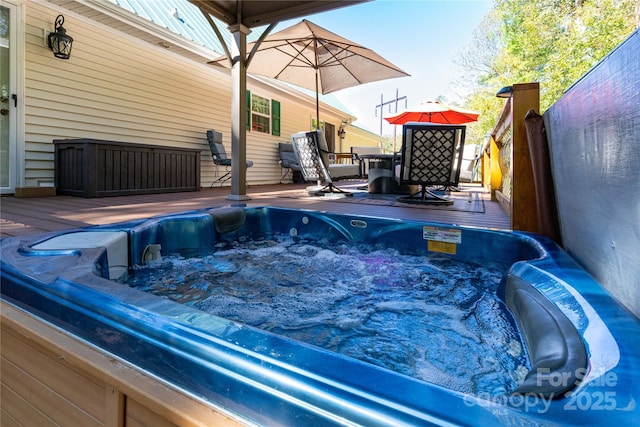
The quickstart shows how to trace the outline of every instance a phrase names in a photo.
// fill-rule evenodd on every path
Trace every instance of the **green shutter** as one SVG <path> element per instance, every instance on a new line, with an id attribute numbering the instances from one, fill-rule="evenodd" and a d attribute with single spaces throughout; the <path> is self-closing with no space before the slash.
<path id="1" fill-rule="evenodd" d="M 247 113 L 246 124 L 246 128 L 249 132 L 251 129 L 251 92 L 248 90 L 246 90 L 246 101 L 247 105 L 246 107 Z"/>
<path id="2" fill-rule="evenodd" d="M 272 129 L 272 135 L 276 136 L 280 136 L 280 125 L 281 121 L 280 116 L 280 102 L 272 99 L 271 104 Z"/>

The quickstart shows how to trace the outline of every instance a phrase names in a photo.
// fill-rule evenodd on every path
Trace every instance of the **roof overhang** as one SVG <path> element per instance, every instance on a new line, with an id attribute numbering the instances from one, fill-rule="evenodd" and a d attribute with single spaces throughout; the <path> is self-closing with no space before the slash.
<path id="1" fill-rule="evenodd" d="M 229 25 L 241 24 L 248 28 L 253 28 L 276 23 L 285 20 L 297 18 L 369 1 L 371 0 L 281 0 L 274 1 L 256 0 L 187 0 L 202 10 Z"/>

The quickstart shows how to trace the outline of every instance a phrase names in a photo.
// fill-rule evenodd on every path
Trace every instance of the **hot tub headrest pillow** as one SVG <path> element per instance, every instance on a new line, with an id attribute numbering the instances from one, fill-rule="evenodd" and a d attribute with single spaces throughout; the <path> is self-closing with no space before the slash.
<path id="1" fill-rule="evenodd" d="M 548 398 L 560 398 L 581 380 L 587 365 L 587 356 L 583 340 L 575 327 L 556 305 L 550 301 L 531 285 L 517 276 L 508 275 L 505 293 L 506 304 L 513 313 L 523 334 L 532 366 L 524 381 L 513 393 L 518 394 L 534 394 Z"/>
<path id="2" fill-rule="evenodd" d="M 236 231 L 244 225 L 246 216 L 245 210 L 243 208 L 235 207 L 227 207 L 225 208 L 219 208 L 210 210 L 209 213 L 213 218 L 216 231 L 221 234 L 225 234 L 231 232 Z"/>

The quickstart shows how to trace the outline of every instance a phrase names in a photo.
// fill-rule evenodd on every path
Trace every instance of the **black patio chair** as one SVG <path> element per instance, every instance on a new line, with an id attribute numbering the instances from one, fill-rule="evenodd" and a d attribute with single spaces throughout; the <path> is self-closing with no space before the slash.
<path id="1" fill-rule="evenodd" d="M 227 156 L 225 148 L 222 142 L 222 133 L 212 130 L 207 130 L 206 133 L 214 164 L 216 165 L 216 176 L 218 176 L 217 167 L 220 166 L 225 166 L 226 172 L 224 175 L 220 176 L 214 181 L 211 184 L 210 188 L 212 188 L 216 182 L 220 182 L 221 187 L 227 180 L 231 179 L 231 161 L 232 159 Z M 253 162 L 247 159 L 246 164 L 246 168 L 253 166 Z"/>
<path id="2" fill-rule="evenodd" d="M 329 165 L 329 153 L 326 141 L 322 132 L 316 129 L 316 131 L 296 133 L 292 135 L 292 143 L 295 155 L 301 168 L 301 173 L 306 181 L 317 181 L 318 186 L 308 190 L 311 195 L 323 195 L 329 193 L 337 193 L 347 196 L 352 196 L 352 193 L 343 190 L 333 185 L 332 173 L 329 168 L 341 177 L 354 176 L 359 176 L 359 166 L 355 164 L 333 164 Z M 324 187 L 321 183 L 325 183 Z"/>
<path id="3" fill-rule="evenodd" d="M 465 136 L 466 127 L 459 125 L 438 125 L 419 123 L 412 123 L 403 125 L 403 130 L 399 184 L 412 184 L 422 186 L 416 194 L 397 198 L 401 202 L 421 204 L 452 205 L 454 201 L 438 195 L 427 189 L 427 187 L 438 186 L 445 188 L 457 187 L 459 180 Z"/>
<path id="4" fill-rule="evenodd" d="M 298 161 L 291 143 L 281 143 L 278 144 L 279 163 L 283 172 L 280 182 L 281 184 L 289 174 L 292 174 L 292 182 L 299 182 L 303 179 L 301 176 L 301 167 Z"/>

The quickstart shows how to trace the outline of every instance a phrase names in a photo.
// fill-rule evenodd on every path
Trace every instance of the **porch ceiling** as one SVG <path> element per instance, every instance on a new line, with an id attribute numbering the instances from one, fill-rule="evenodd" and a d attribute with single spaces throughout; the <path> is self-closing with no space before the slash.
<path id="1" fill-rule="evenodd" d="M 364 2 L 369 0 L 312 0 L 308 1 L 298 0 L 281 0 L 275 1 L 253 0 L 187 0 L 229 25 L 240 23 L 249 28 L 258 27 L 285 20 L 296 18 Z"/>

